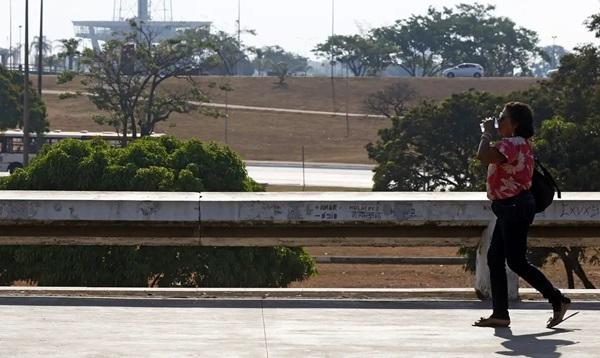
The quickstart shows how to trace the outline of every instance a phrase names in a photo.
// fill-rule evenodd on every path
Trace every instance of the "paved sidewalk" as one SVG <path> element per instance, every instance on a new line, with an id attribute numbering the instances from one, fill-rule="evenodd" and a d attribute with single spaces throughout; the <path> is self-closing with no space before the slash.
<path id="1" fill-rule="evenodd" d="M 15 357 L 307 357 L 483 357 L 494 356 L 555 357 L 598 357 L 600 346 L 598 322 L 600 318 L 600 302 L 578 302 L 573 308 L 582 312 L 563 324 L 560 329 L 549 330 L 544 327 L 551 310 L 545 302 L 516 303 L 511 311 L 513 322 L 511 329 L 491 329 L 470 327 L 472 321 L 488 313 L 488 303 L 473 301 L 354 301 L 332 300 L 222 300 L 51 298 L 31 298 L 9 297 L 0 299 L 0 357 Z"/>

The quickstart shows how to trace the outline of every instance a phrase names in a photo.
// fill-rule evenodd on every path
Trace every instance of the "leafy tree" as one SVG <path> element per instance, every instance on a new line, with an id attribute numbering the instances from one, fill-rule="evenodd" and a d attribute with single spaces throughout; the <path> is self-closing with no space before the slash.
<path id="1" fill-rule="evenodd" d="M 64 39 L 60 40 L 62 47 L 62 52 L 58 53 L 59 58 L 65 59 L 66 58 L 68 62 L 67 70 L 73 71 L 73 65 L 75 57 L 79 56 L 82 54 L 78 49 L 80 45 L 81 41 L 74 38 Z"/>
<path id="2" fill-rule="evenodd" d="M 309 67 L 307 58 L 284 50 L 284 49 L 278 46 L 269 46 L 254 50 L 256 55 L 253 63 L 259 71 L 259 75 L 262 71 L 266 70 L 268 74 L 275 74 L 279 79 L 279 84 L 283 85 L 288 74 L 293 73 L 306 72 Z"/>
<path id="3" fill-rule="evenodd" d="M 392 48 L 391 55 L 397 65 L 403 69 L 411 76 L 433 76 L 439 73 L 445 66 L 447 62 L 442 56 L 442 40 L 445 36 L 446 28 L 439 12 L 435 11 L 433 8 L 429 8 L 427 15 L 412 15 L 406 19 L 396 21 L 395 25 L 380 28 L 374 30 L 375 36 L 385 42 Z"/>
<path id="4" fill-rule="evenodd" d="M 11 71 L 0 65 L 0 130 L 12 128 L 22 128 L 23 106 L 23 91 L 24 77 L 19 71 Z M 49 124 L 46 117 L 46 109 L 45 105 L 34 88 L 30 87 L 30 128 L 31 132 L 43 132 L 47 130 Z"/>
<path id="5" fill-rule="evenodd" d="M 81 61 L 88 66 L 88 72 L 82 82 L 91 100 L 102 113 L 93 117 L 98 123 L 113 125 L 118 132 L 123 134 L 123 144 L 127 143 L 126 133 L 130 132 L 134 138 L 151 135 L 157 123 L 168 120 L 172 113 L 188 113 L 193 109 L 189 101 L 208 101 L 197 82 L 189 75 L 198 69 L 199 65 L 195 56 L 199 50 L 199 44 L 188 41 L 184 36 L 158 43 L 155 39 L 155 35 L 131 21 L 132 32 L 125 35 L 124 39 L 115 39 L 107 42 L 101 51 L 85 50 Z M 178 90 L 169 89 L 163 84 L 171 78 L 185 78 L 189 87 Z"/>
<path id="6" fill-rule="evenodd" d="M 547 46 L 542 48 L 539 56 L 535 58 L 532 67 L 532 71 L 534 76 L 539 77 L 546 77 L 547 72 L 554 69 L 558 68 L 560 64 L 562 57 L 566 55 L 567 53 L 566 49 L 558 44 L 553 46 Z"/>
<path id="7" fill-rule="evenodd" d="M 375 170 L 374 191 L 427 191 L 446 190 L 465 191 L 480 190 L 485 178 L 483 174 L 477 167 L 474 156 L 479 137 L 473 135 L 481 119 L 499 113 L 504 98 L 483 92 L 468 91 L 451 97 L 439 103 L 432 101 L 425 101 L 405 112 L 404 117 L 392 117 L 392 127 L 379 131 L 380 140 L 367 146 L 369 157 L 379 163 Z"/>
<path id="8" fill-rule="evenodd" d="M 206 29 L 194 29 L 185 31 L 185 38 L 191 43 L 201 44 L 194 47 L 204 49 L 203 56 L 205 63 L 211 67 L 222 66 L 225 74 L 231 76 L 240 74 L 240 67 L 249 62 L 248 58 L 248 54 L 253 53 L 255 49 L 247 46 L 242 43 L 238 42 L 237 37 L 223 31 L 219 31 L 212 33 Z M 249 33 L 254 34 L 254 31 L 245 31 Z"/>
<path id="9" fill-rule="evenodd" d="M 523 74 L 532 73 L 529 65 L 534 57 L 540 52 L 537 46 L 538 38 L 536 33 L 523 27 L 518 27 L 510 18 L 493 16 L 494 7 L 476 4 L 458 4 L 455 9 L 445 7 L 441 12 L 431 6 L 426 15 L 412 15 L 408 18 L 399 20 L 392 26 L 378 28 L 373 31 L 379 39 L 388 43 L 394 49 L 391 53 L 396 65 L 400 66 L 412 76 L 434 76 L 439 74 L 445 67 L 463 62 L 475 62 L 481 64 L 489 76 L 512 76 L 516 68 Z"/>
<path id="10" fill-rule="evenodd" d="M 29 280 L 45 286 L 113 286 L 208 287 L 284 287 L 292 281 L 305 279 L 315 273 L 314 262 L 304 250 L 282 247 L 268 248 L 149 247 L 81 246 L 53 247 L 13 246 L 0 248 L 0 284 L 7 285 L 16 280 Z M 91 141 L 67 140 L 52 146 L 45 146 L 27 169 L 19 170 L 12 176 L 0 179 L 0 189 L 20 190 L 145 191 L 248 191 L 262 190 L 248 176 L 242 160 L 228 148 L 212 143 L 207 144 L 196 140 L 183 142 L 171 137 L 139 139 L 125 148 L 114 148 L 99 140 Z"/>
<path id="11" fill-rule="evenodd" d="M 339 62 L 348 67 L 356 77 L 368 75 L 372 76 L 376 75 L 393 63 L 390 54 L 391 50 L 387 43 L 378 39 L 373 33 L 366 36 L 360 35 L 352 35 L 348 36 L 340 35 L 330 36 L 326 42 L 317 45 L 313 52 L 319 56 L 327 58 L 334 58 L 335 61 Z"/>

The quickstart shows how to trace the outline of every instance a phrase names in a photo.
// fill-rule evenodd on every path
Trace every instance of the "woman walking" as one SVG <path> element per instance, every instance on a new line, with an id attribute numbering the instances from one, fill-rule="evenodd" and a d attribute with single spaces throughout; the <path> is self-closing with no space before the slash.
<path id="1" fill-rule="evenodd" d="M 482 122 L 483 131 L 478 151 L 478 158 L 483 164 L 488 164 L 487 185 L 487 194 L 492 203 L 492 210 L 496 216 L 497 220 L 487 257 L 490 273 L 493 309 L 492 316 L 483 318 L 473 324 L 480 327 L 507 327 L 511 324 L 508 309 L 508 294 L 505 264 L 544 296 L 552 305 L 554 315 L 547 323 L 548 328 L 554 327 L 562 321 L 571 301 L 560 292 L 536 267 L 529 263 L 526 256 L 528 228 L 535 218 L 535 201 L 530 191 L 534 167 L 534 157 L 529 139 L 534 135 L 532 111 L 528 105 L 516 101 L 506 104 L 497 122 L 496 129 L 501 138 L 493 147 L 490 142 L 494 133 L 494 119 L 488 119 Z"/>

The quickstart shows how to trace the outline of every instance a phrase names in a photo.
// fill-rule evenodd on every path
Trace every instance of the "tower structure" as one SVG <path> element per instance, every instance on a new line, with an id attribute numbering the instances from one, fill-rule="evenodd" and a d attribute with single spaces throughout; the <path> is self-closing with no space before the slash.
<path id="1" fill-rule="evenodd" d="M 131 1 L 121 0 L 114 0 L 113 19 L 109 21 L 73 21 L 75 32 L 75 37 L 90 40 L 94 49 L 99 50 L 101 42 L 105 42 L 118 37 L 122 34 L 131 31 L 131 28 L 129 20 L 133 19 L 144 24 L 144 28 L 148 31 L 152 33 L 156 41 L 160 41 L 175 37 L 179 31 L 198 28 L 210 28 L 211 22 L 204 21 L 173 21 L 172 12 L 172 0 L 157 1 L 153 4 L 152 0 L 135 0 L 135 12 L 131 11 Z M 154 12 L 158 16 L 153 16 L 153 5 L 156 5 L 159 9 Z M 162 17 L 158 14 L 162 13 Z"/>

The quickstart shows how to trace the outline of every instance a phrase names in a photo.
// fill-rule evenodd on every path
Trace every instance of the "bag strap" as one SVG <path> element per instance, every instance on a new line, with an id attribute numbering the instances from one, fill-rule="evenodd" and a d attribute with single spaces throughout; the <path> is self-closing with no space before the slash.
<path id="1" fill-rule="evenodd" d="M 550 182 L 552 186 L 556 189 L 558 198 L 561 199 L 561 191 L 554 179 L 549 172 L 541 163 L 537 157 L 534 157 L 535 164 L 541 169 L 544 175 Z"/>

